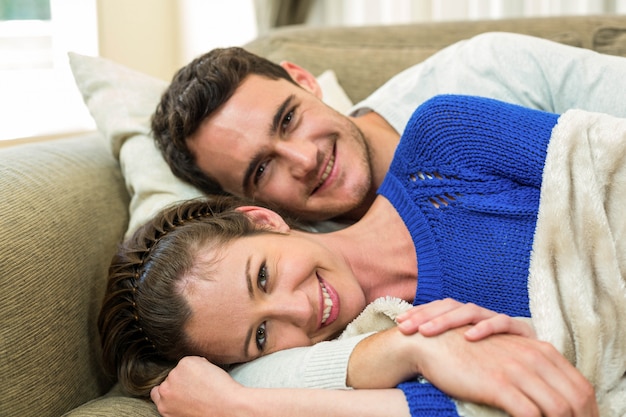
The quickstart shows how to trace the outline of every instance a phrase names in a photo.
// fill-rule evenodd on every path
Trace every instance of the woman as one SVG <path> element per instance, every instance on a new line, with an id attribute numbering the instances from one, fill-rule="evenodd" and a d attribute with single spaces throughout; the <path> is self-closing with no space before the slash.
<path id="1" fill-rule="evenodd" d="M 381 295 L 390 295 L 420 303 L 448 296 L 477 303 L 506 314 L 530 316 L 526 279 L 539 201 L 543 163 L 556 116 L 475 98 L 441 97 L 418 109 L 403 139 L 380 196 L 363 220 L 344 230 L 324 235 L 311 235 L 291 229 L 270 211 L 249 207 L 241 209 L 248 217 L 282 235 L 257 235 L 209 245 L 205 238 L 196 238 L 190 246 L 191 259 L 165 262 L 169 248 L 169 236 L 184 228 L 170 227 L 149 238 L 139 236 L 138 241 L 150 243 L 150 249 L 129 248 L 130 260 L 114 263 L 113 273 L 132 274 L 122 292 L 133 307 L 126 320 L 133 322 L 133 340 L 145 339 L 138 350 L 146 357 L 158 349 L 161 357 L 177 358 L 191 354 L 206 356 L 217 363 L 236 363 L 289 347 L 308 345 L 334 336 L 372 300 Z M 595 405 L 589 405 L 588 396 L 567 393 L 569 386 L 585 386 L 577 376 L 570 376 L 569 383 L 536 385 L 531 392 L 565 386 L 564 393 L 551 393 L 548 401 L 526 390 L 521 406 L 508 408 L 501 398 L 491 403 L 514 414 L 516 410 L 539 410 L 549 416 L 564 406 L 554 406 L 554 399 L 558 394 L 567 408 L 594 414 Z M 177 306 L 157 290 L 152 298 L 167 306 L 187 313 L 175 322 L 159 327 L 146 318 L 145 294 L 154 273 L 161 278 L 169 272 L 176 278 L 175 286 L 184 301 Z M 412 382 L 400 386 L 406 395 L 412 415 L 418 415 L 424 405 L 441 413 L 456 412 L 453 403 L 432 386 Z M 410 377 L 418 371 L 434 382 L 455 396 L 455 388 L 446 387 L 446 372 L 431 372 L 423 363 L 407 372 Z M 106 313 L 116 309 L 106 301 L 100 326 L 106 343 L 117 319 L 106 320 Z M 228 272 L 229 280 L 195 279 L 211 271 Z M 480 401 L 480 397 L 460 390 L 457 397 Z M 376 254 L 386 262 L 372 262 L 371 254 Z M 160 336 L 170 341 L 171 348 L 165 349 Z M 512 123 L 523 124 L 523 128 L 510 129 Z M 173 317 L 171 310 L 164 310 L 162 316 Z M 320 307 L 323 303 L 329 304 L 326 313 Z M 150 366 L 166 365 L 155 360 Z M 232 309 L 233 300 L 242 309 Z M 209 324 L 205 320 L 220 316 Z M 169 328 L 178 332 L 165 334 Z M 480 125 L 473 122 L 482 117 Z"/>

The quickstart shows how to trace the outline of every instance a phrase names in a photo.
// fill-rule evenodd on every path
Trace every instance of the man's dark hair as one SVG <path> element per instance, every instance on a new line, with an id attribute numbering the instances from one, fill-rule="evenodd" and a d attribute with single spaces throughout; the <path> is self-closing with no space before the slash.
<path id="1" fill-rule="evenodd" d="M 197 167 L 195 160 L 187 145 L 186 140 L 197 131 L 203 121 L 228 100 L 246 77 L 252 73 L 272 79 L 285 79 L 296 84 L 284 68 L 277 64 L 238 47 L 218 48 L 198 57 L 182 68 L 175 74 L 171 83 L 162 96 L 151 121 L 152 132 L 158 147 L 175 175 L 208 194 L 225 194 L 220 184 Z"/>

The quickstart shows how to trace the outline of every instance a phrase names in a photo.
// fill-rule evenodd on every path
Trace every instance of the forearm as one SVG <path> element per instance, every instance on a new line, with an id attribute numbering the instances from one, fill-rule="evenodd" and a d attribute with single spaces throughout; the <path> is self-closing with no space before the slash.
<path id="1" fill-rule="evenodd" d="M 239 404 L 234 407 L 231 416 L 280 417 L 316 417 L 320 416 L 333 417 L 352 417 L 356 416 L 371 417 L 401 417 L 410 416 L 409 410 L 403 392 L 396 389 L 374 390 L 315 390 L 293 389 L 248 389 L 247 393 L 239 397 Z"/>
<path id="2" fill-rule="evenodd" d="M 402 392 L 396 389 L 380 390 L 345 390 L 254 388 L 245 387 L 235 381 L 223 370 L 200 357 L 184 357 L 170 373 L 163 383 L 152 390 L 151 398 L 158 408 L 159 413 L 165 417 L 196 417 L 213 416 L 218 417 L 265 416 L 278 417 L 309 416 L 313 417 L 322 416 L 352 417 L 357 416 L 405 417 L 410 415 L 408 405 Z"/>

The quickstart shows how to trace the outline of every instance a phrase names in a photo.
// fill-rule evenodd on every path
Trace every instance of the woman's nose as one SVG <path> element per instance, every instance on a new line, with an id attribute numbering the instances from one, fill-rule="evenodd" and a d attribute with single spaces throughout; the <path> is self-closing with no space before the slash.
<path id="1" fill-rule="evenodd" d="M 284 158 L 289 165 L 290 172 L 295 178 L 304 178 L 317 168 L 317 157 L 318 151 L 316 145 L 310 141 L 297 139 L 290 139 L 292 140 L 282 141 L 276 145 L 276 150 L 277 154 Z"/>
<path id="2" fill-rule="evenodd" d="M 288 322 L 295 326 L 304 330 L 314 330 L 316 321 L 315 312 L 306 294 L 301 291 L 291 292 L 291 293 L 276 294 L 267 301 L 270 303 L 271 315 L 277 319 L 284 322 Z"/>

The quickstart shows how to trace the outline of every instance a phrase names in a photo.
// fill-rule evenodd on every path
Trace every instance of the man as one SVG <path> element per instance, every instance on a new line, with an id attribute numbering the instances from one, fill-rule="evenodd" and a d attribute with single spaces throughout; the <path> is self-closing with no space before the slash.
<path id="1" fill-rule="evenodd" d="M 559 113 L 574 107 L 626 117 L 626 102 L 623 98 L 626 59 L 597 53 L 523 35 L 490 33 L 457 43 L 397 75 L 353 109 L 350 116 L 341 115 L 321 102 L 321 91 L 314 77 L 307 70 L 286 61 L 280 66 L 236 48 L 212 51 L 181 69 L 164 95 L 153 119 L 152 127 L 157 142 L 174 173 L 207 193 L 225 192 L 247 197 L 298 216 L 305 220 L 356 220 L 366 211 L 385 175 L 402 131 L 414 109 L 428 98 L 438 94 L 451 93 L 486 96 L 528 107 Z"/>

